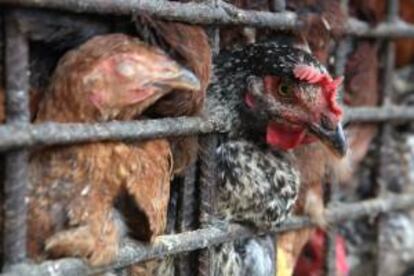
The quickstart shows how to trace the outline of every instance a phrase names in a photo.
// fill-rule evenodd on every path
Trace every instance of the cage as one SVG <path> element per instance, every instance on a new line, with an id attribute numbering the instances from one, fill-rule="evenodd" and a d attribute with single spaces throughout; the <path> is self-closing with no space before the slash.
<path id="1" fill-rule="evenodd" d="M 175 2 L 146 0 L 101 1 L 95 0 L 0 0 L 1 16 L 5 31 L 2 38 L 4 53 L 4 81 L 6 89 L 6 108 L 7 124 L 0 126 L 0 148 L 5 155 L 3 261 L 5 275 L 72 275 L 95 274 L 111 270 L 120 271 L 128 265 L 173 254 L 176 261 L 175 270 L 178 275 L 202 274 L 209 275 L 211 262 L 208 248 L 227 241 L 255 236 L 254 231 L 241 225 L 232 224 L 226 230 L 203 225 L 202 220 L 212 212 L 211 196 L 214 185 L 214 160 L 213 153 L 216 133 L 227 130 L 219 118 L 190 117 L 168 118 L 134 122 L 80 123 L 63 124 L 55 123 L 34 124 L 30 123 L 29 100 L 29 41 L 36 40 L 36 33 L 30 28 L 22 29 L 19 22 L 25 19 L 24 14 L 32 9 L 43 12 L 43 16 L 53 20 L 54 10 L 64 11 L 78 19 L 77 29 L 87 28 L 88 24 L 79 19 L 97 15 L 117 17 L 141 13 L 169 21 L 176 21 L 207 26 L 214 51 L 219 52 L 219 29 L 224 26 L 240 26 L 256 28 L 271 28 L 277 30 L 296 30 L 304 27 L 303 15 L 287 10 L 285 0 L 271 0 L 271 11 L 246 10 L 222 1 Z M 184 135 L 199 135 L 201 147 L 197 163 L 188 168 L 184 176 L 176 180 L 177 184 L 171 195 L 170 212 L 175 212 L 174 233 L 162 236 L 152 245 L 126 241 L 122 245 L 117 260 L 111 266 L 92 268 L 77 259 L 63 259 L 32 264 L 26 262 L 27 205 L 26 200 L 28 177 L 28 153 L 30 148 L 36 146 L 63 145 L 93 141 L 144 139 Z M 387 168 L 390 164 L 388 146 L 393 141 L 392 124 L 396 122 L 408 122 L 414 119 L 414 108 L 394 102 L 395 60 L 395 39 L 414 37 L 414 26 L 401 20 L 399 14 L 399 1 L 389 0 L 385 20 L 375 25 L 350 16 L 337 43 L 333 67 L 338 75 L 344 74 L 350 38 L 382 41 L 381 55 L 383 60 L 381 107 L 347 107 L 344 122 L 379 123 L 377 176 L 380 180 L 373 198 L 362 201 L 336 205 L 335 191 L 331 192 L 331 200 L 325 213 L 326 219 L 332 227 L 327 230 L 325 268 L 325 275 L 337 275 L 335 242 L 337 229 L 334 225 L 341 222 L 369 216 L 377 218 L 378 237 L 384 234 L 387 213 L 414 207 L 414 194 L 389 191 L 387 183 L 391 181 Z M 275 234 L 311 226 L 313 222 L 307 217 L 291 217 L 271 232 Z M 346 13 L 349 4 L 347 0 L 339 2 Z M 191 229 L 197 220 L 201 228 Z M 379 274 L 383 265 L 379 260 L 377 266 Z M 331 180 L 332 190 L 336 189 L 335 180 Z M 377 244 L 381 248 L 381 238 Z"/>

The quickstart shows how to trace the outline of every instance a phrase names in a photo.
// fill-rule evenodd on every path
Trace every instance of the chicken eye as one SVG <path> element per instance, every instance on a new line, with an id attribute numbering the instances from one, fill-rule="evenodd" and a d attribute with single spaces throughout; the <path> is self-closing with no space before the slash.
<path id="1" fill-rule="evenodd" d="M 288 85 L 289 84 L 284 84 L 282 83 L 278 88 L 278 94 L 283 97 L 286 97 L 291 95 L 292 90 L 292 86 Z"/>
<path id="2" fill-rule="evenodd" d="M 133 64 L 129 62 L 122 62 L 117 65 L 116 69 L 118 73 L 125 77 L 132 77 L 136 72 Z"/>

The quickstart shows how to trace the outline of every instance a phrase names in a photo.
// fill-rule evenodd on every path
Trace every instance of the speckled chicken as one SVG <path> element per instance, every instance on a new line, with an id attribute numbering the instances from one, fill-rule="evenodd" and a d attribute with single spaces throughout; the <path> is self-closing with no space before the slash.
<path id="1" fill-rule="evenodd" d="M 120 238 L 129 231 L 136 238 L 149 241 L 162 232 L 165 227 L 170 182 L 173 164 L 170 143 L 165 139 L 155 139 L 138 142 L 93 142 L 76 145 L 47 147 L 34 151 L 30 159 L 29 180 L 28 244 L 30 257 L 39 260 L 45 257 L 57 257 L 70 256 L 83 258 L 93 265 L 102 265 L 111 262 L 117 254 Z M 78 48 L 67 53 L 60 61 L 54 73 L 47 91 L 41 102 L 34 123 L 41 123 L 51 121 L 63 123 L 72 122 L 90 123 L 117 120 L 131 120 L 139 118 L 144 111 L 162 97 L 174 90 L 195 91 L 200 90 L 200 84 L 194 74 L 169 58 L 167 54 L 136 39 L 122 34 L 112 34 L 93 38 Z M 130 216 L 123 217 L 123 210 L 128 210 L 135 205 L 136 215 L 133 220 L 129 220 Z M 117 204 L 120 200 L 124 204 Z"/>
<path id="2" fill-rule="evenodd" d="M 331 77 L 323 66 L 310 55 L 304 51 L 294 48 L 289 40 L 281 39 L 280 41 L 262 42 L 220 54 L 215 63 L 215 78 L 208 94 L 207 109 L 212 116 L 219 115 L 230 128 L 228 133 L 221 136 L 217 152 L 218 165 L 217 218 L 251 225 L 260 230 L 265 230 L 275 226 L 285 219 L 291 211 L 298 194 L 300 182 L 300 173 L 297 169 L 292 149 L 302 147 L 319 140 L 339 156 L 345 155 L 346 145 L 340 122 L 342 112 L 336 101 L 336 88 L 340 81 Z M 214 258 L 214 275 L 248 275 L 271 275 L 273 270 L 269 247 L 260 244 L 268 238 L 262 238 L 223 244 L 215 249 Z M 246 257 L 256 258 L 256 263 L 267 263 L 271 266 L 262 266 L 256 271 L 248 270 Z M 250 254 L 245 254 L 253 248 L 257 248 Z"/>

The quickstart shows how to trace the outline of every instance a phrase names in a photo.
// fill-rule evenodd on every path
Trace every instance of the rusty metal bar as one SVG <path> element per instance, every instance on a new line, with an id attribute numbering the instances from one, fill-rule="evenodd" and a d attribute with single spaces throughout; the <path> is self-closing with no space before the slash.
<path id="1" fill-rule="evenodd" d="M 99 268 L 90 268 L 82 261 L 75 259 L 63 259 L 55 261 L 46 261 L 39 265 L 21 264 L 14 266 L 10 272 L 1 275 L 13 276 L 22 275 L 30 276 L 47 275 L 91 275 L 112 269 L 125 267 L 134 263 L 154 258 L 159 258 L 164 256 L 203 248 L 238 239 L 252 237 L 258 234 L 254 232 L 250 229 L 236 224 L 231 224 L 228 229 L 210 227 L 189 232 L 165 236 L 160 236 L 155 244 L 151 246 L 142 244 L 128 240 L 123 243 L 117 261 L 111 266 Z M 350 204 L 340 204 L 326 211 L 326 218 L 328 223 L 335 224 L 339 223 L 345 220 L 356 219 L 365 216 L 374 217 L 380 213 L 411 208 L 414 208 L 414 194 L 405 194 L 407 195 L 389 196 L 385 198 L 369 200 Z M 280 232 L 313 226 L 308 218 L 302 218 L 292 217 L 272 232 Z"/>
<path id="2" fill-rule="evenodd" d="M 352 44 L 349 37 L 345 37 L 340 41 L 338 42 L 336 51 L 335 52 L 335 62 L 334 67 L 335 75 L 338 76 L 344 76 L 345 74 L 345 70 L 348 54 L 350 53 L 351 49 L 351 44 Z M 345 85 L 341 85 L 338 92 L 339 97 L 338 101 L 342 103 L 343 103 L 344 93 L 345 95 L 344 86 Z M 348 112 L 351 113 L 353 112 Z"/>
<path id="3" fill-rule="evenodd" d="M 396 106 L 393 105 L 385 107 L 367 107 L 349 108 L 345 108 L 345 114 L 344 122 L 368 122 L 405 121 L 409 121 L 413 120 L 414 108 L 410 107 Z"/>
<path id="4" fill-rule="evenodd" d="M 377 178 L 378 192 L 379 197 L 386 195 L 388 192 L 387 184 L 390 182 L 389 173 L 390 168 L 389 159 L 390 144 L 392 141 L 392 126 L 387 123 L 381 126 L 380 146 L 379 151 L 380 152 L 379 159 L 379 166 Z M 385 42 L 385 57 L 384 55 L 385 62 L 384 75 L 382 87 L 383 87 L 382 96 L 382 106 L 387 107 L 393 105 L 393 83 L 395 67 L 395 43 L 391 40 L 387 39 Z M 377 236 L 377 267 L 377 275 L 381 275 L 381 273 L 383 266 L 382 260 L 384 259 L 384 255 L 383 250 L 388 251 L 381 243 L 381 237 L 386 229 L 383 227 L 387 224 L 383 222 L 388 219 L 380 215 L 377 226 L 378 231 Z M 399 1 L 392 0 L 388 0 L 387 22 L 391 24 L 396 24 L 398 21 Z"/>
<path id="5" fill-rule="evenodd" d="M 333 276 L 337 275 L 336 262 L 336 245 L 337 225 L 330 227 L 326 229 L 325 244 L 326 249 L 325 258 L 325 276 Z M 347 59 L 350 49 L 350 42 L 348 37 L 344 37 L 341 41 L 338 42 L 337 47 L 335 54 L 335 61 L 334 68 L 336 76 L 341 76 L 345 75 L 345 71 Z M 328 185 L 329 189 L 329 195 L 328 199 L 327 206 L 330 206 L 335 203 L 337 199 L 335 196 L 338 192 L 338 181 L 335 176 L 331 174 Z M 342 104 L 345 92 L 342 84 L 339 91 L 339 100 Z M 346 14 L 348 5 L 347 0 L 341 0 L 341 7 Z"/>
<path id="6" fill-rule="evenodd" d="M 355 36 L 359 37 L 378 38 L 390 38 L 390 39 L 407 37 L 414 37 L 414 26 L 405 22 L 401 21 L 396 22 L 392 23 L 381 23 L 373 28 L 368 24 L 362 21 L 358 20 L 354 18 L 350 18 L 347 23 L 345 30 L 346 34 Z"/>
<path id="7" fill-rule="evenodd" d="M 152 120 L 129 122 L 114 122 L 99 124 L 89 124 L 73 123 L 67 124 L 51 123 L 37 124 L 25 126 L 4 126 L 0 127 L 0 150 L 5 150 L 11 147 L 14 148 L 35 145 L 69 144 L 88 141 L 123 139 L 127 140 L 136 139 L 145 139 L 158 137 L 175 136 L 190 135 L 202 133 L 208 133 L 225 129 L 217 120 L 202 119 L 197 117 L 192 118 L 180 117 L 182 118 Z"/>
<path id="8" fill-rule="evenodd" d="M 212 195 L 216 182 L 215 173 L 216 169 L 215 164 L 215 149 L 217 145 L 217 140 L 215 134 L 209 134 L 200 137 L 199 162 L 199 177 L 198 182 L 199 210 L 198 217 L 199 227 L 206 227 L 206 223 L 208 222 L 208 217 L 213 215 L 214 211 L 214 196 Z M 205 248 L 195 252 L 198 261 L 196 274 L 199 276 L 209 276 L 213 274 L 212 261 L 212 255 L 209 249 Z M 217 57 L 220 52 L 220 28 L 213 26 L 209 28 L 209 34 L 210 44 L 212 49 L 213 57 Z M 219 0 L 204 0 L 205 3 L 209 3 L 217 9 L 219 6 Z"/>
<path id="9" fill-rule="evenodd" d="M 385 58 L 384 79 L 382 95 L 383 97 L 383 103 L 382 101 L 383 106 L 388 107 L 393 104 L 392 103 L 393 89 L 393 85 L 395 61 L 395 45 L 393 41 L 387 41 L 385 46 Z"/>
<path id="10" fill-rule="evenodd" d="M 5 198 L 4 203 L 4 224 L 3 247 L 3 258 L 5 268 L 13 264 L 24 261 L 26 257 L 26 232 L 27 204 L 26 200 L 28 176 L 28 152 L 24 149 L 19 149 L 8 152 L 6 156 L 4 191 Z M 6 41 L 5 54 L 6 84 L 6 110 L 7 124 L 11 127 L 25 127 L 29 122 L 30 118 L 28 105 L 29 71 L 29 50 L 28 43 L 25 36 L 18 28 L 17 18 L 12 11 L 8 11 L 5 20 L 6 27 L 5 32 Z"/>
<path id="11" fill-rule="evenodd" d="M 97 141 L 121 139 L 125 140 L 154 138 L 170 136 L 178 136 L 200 134 L 204 134 L 214 132 L 227 132 L 227 126 L 223 125 L 219 118 L 214 118 L 206 119 L 195 117 L 191 118 L 187 117 L 182 117 L 178 118 L 173 118 L 128 122 L 116 122 L 89 124 L 73 123 L 62 124 L 60 123 L 52 123 L 33 124 L 25 126 L 8 125 L 0 126 L 0 151 L 22 147 L 61 144 L 59 145 L 93 141 Z M 390 106 L 383 108 L 370 107 L 350 108 L 346 108 L 345 122 L 355 121 L 362 122 L 405 121 L 414 120 L 414 107 L 409 107 Z"/>
<path id="12" fill-rule="evenodd" d="M 270 3 L 270 10 L 274 12 L 280 12 L 285 11 L 286 7 L 286 1 L 284 0 L 271 0 Z"/>
<path id="13" fill-rule="evenodd" d="M 219 54 L 220 50 L 220 28 L 217 27 L 217 26 L 213 26 L 209 28 L 207 28 L 209 37 L 209 40 L 213 55 L 215 57 Z M 218 6 L 218 0 L 203 0 L 204 3 L 214 6 L 214 8 L 217 8 Z"/>
<path id="14" fill-rule="evenodd" d="M 394 23 L 398 20 L 399 16 L 399 1 L 392 0 L 388 0 L 387 3 L 387 21 L 390 23 Z"/>
<path id="15" fill-rule="evenodd" d="M 325 243 L 326 247 L 325 258 L 325 275 L 328 276 L 333 276 L 337 275 L 336 262 L 336 238 L 337 232 L 336 227 L 333 228 L 326 232 L 326 238 Z"/>
<path id="16" fill-rule="evenodd" d="M 326 229 L 325 240 L 325 276 L 337 276 L 336 257 L 336 243 L 337 229 L 337 225 L 331 225 Z M 330 175 L 330 180 L 327 187 L 329 188 L 329 200 L 327 204 L 328 208 L 335 205 L 337 201 L 338 202 L 336 197 L 335 197 L 338 193 L 338 185 L 339 185 L 338 181 L 334 175 Z"/>
<path id="17" fill-rule="evenodd" d="M 194 24 L 231 25 L 247 25 L 257 27 L 269 27 L 283 30 L 300 28 L 303 24 L 294 12 L 281 12 L 276 14 L 271 12 L 259 11 L 247 11 L 236 7 L 220 0 L 218 7 L 207 2 L 199 3 L 184 3 L 163 1 L 141 0 L 106 1 L 94 0 L 64 0 L 60 1 L 50 0 L 0 0 L 0 5 L 5 4 L 17 6 L 58 9 L 80 13 L 84 12 L 124 15 L 136 13 L 143 13 L 161 18 L 166 20 L 181 21 Z M 382 23 L 373 28 L 368 24 L 354 18 L 350 18 L 344 28 L 346 34 L 363 37 L 387 37 L 391 38 L 408 37 L 414 37 L 414 25 L 399 21 L 391 23 L 388 22 Z"/>
<path id="18" fill-rule="evenodd" d="M 196 177 L 197 171 L 196 164 L 192 163 L 186 170 L 183 180 L 178 188 L 179 198 L 178 202 L 177 223 L 177 232 L 180 233 L 196 229 L 197 223 L 197 209 L 196 184 Z M 175 258 L 175 262 L 177 274 L 179 276 L 191 275 L 191 271 L 194 271 L 195 267 L 194 263 L 194 257 L 191 252 L 187 254 L 181 254 Z"/>
<path id="19" fill-rule="evenodd" d="M 200 149 L 200 173 L 199 182 L 200 210 L 199 219 L 201 227 L 206 227 L 206 223 L 208 223 L 208 219 L 214 215 L 215 207 L 215 198 L 214 193 L 216 186 L 216 162 L 215 153 L 217 145 L 217 139 L 214 134 L 210 134 L 201 138 Z M 198 275 L 211 275 L 212 271 L 211 264 L 212 266 L 210 250 L 206 249 L 200 251 L 198 261 L 199 259 Z"/>
<path id="20" fill-rule="evenodd" d="M 297 17 L 294 13 L 288 12 L 276 15 L 270 12 L 245 11 L 227 3 L 220 1 L 218 6 L 210 2 L 195 3 L 191 2 L 185 3 L 164 1 L 144 0 L 101 1 L 99 0 L 66 0 L 62 1 L 48 0 L 1 0 L 0 4 L 8 4 L 18 6 L 59 9 L 82 13 L 87 12 L 109 14 L 125 14 L 142 13 L 168 20 L 182 21 L 194 24 L 242 24 L 259 26 L 264 27 L 275 27 L 283 29 L 288 29 L 297 27 L 298 22 Z"/>

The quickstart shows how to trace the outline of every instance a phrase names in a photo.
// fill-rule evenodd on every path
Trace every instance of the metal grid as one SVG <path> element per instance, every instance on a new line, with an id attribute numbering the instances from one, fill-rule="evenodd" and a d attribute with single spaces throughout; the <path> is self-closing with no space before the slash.
<path id="1" fill-rule="evenodd" d="M 143 12 L 167 20 L 176 20 L 190 23 L 220 25 L 243 25 L 255 27 L 270 27 L 283 30 L 300 28 L 302 24 L 301 20 L 296 14 L 284 11 L 285 0 L 273 0 L 272 12 L 246 11 L 220 1 L 206 1 L 199 3 L 186 3 L 146 0 L 128 0 L 110 1 L 88 0 L 0 0 L 0 6 L 10 8 L 5 19 L 6 27 L 6 53 L 7 125 L 0 126 L 0 151 L 7 151 L 5 191 L 6 201 L 4 248 L 6 266 L 25 261 L 26 206 L 24 202 L 27 179 L 27 147 L 38 145 L 67 144 L 91 141 L 117 139 L 121 140 L 222 132 L 226 131 L 226 126 L 221 124 L 220 118 L 186 118 L 164 119 L 135 122 L 95 124 L 67 124 L 49 123 L 33 125 L 29 124 L 28 97 L 28 49 L 27 34 L 21 32 L 17 27 L 17 19 L 13 14 L 12 9 L 22 7 L 35 7 L 61 9 L 79 13 L 86 12 L 116 14 L 127 14 Z M 160 237 L 154 246 L 145 246 L 132 241 L 125 241 L 121 248 L 118 260 L 111 267 L 97 268 L 89 268 L 82 261 L 75 259 L 64 259 L 56 261 L 48 261 L 37 265 L 19 264 L 3 275 L 49 275 L 55 273 L 69 275 L 98 273 L 108 269 L 125 267 L 133 263 L 167 255 L 204 248 L 224 242 L 258 235 L 247 228 L 234 224 L 226 230 L 205 227 L 198 230 Z M 373 29 L 366 23 L 353 18 L 349 19 L 345 28 L 346 35 L 387 39 L 383 101 L 383 107 L 369 107 L 351 108 L 346 110 L 346 121 L 374 122 L 409 121 L 414 119 L 414 108 L 394 106 L 392 102 L 392 80 L 394 69 L 394 44 L 391 39 L 399 37 L 414 37 L 414 26 L 401 21 L 398 17 L 398 1 L 389 0 L 387 20 Z M 327 209 L 326 218 L 329 223 L 334 224 L 339 222 L 401 209 L 414 208 L 414 194 L 386 196 L 381 193 L 379 198 Z M 209 213 L 208 197 L 211 196 L 208 185 L 212 177 L 208 149 L 214 142 L 213 135 L 208 135 L 203 138 L 207 150 L 201 156 L 202 213 L 202 217 Z M 274 233 L 311 226 L 309 219 L 292 217 L 279 227 L 273 230 Z M 327 254 L 327 275 L 335 275 L 335 267 L 332 254 Z M 384 144 L 390 137 L 389 124 L 383 124 L 381 137 Z M 328 238 L 328 252 L 334 252 L 334 242 Z M 337 73 L 343 71 L 343 62 L 338 58 Z M 339 47 L 337 57 L 344 57 L 344 47 Z M 345 8 L 347 1 L 342 1 Z"/>

